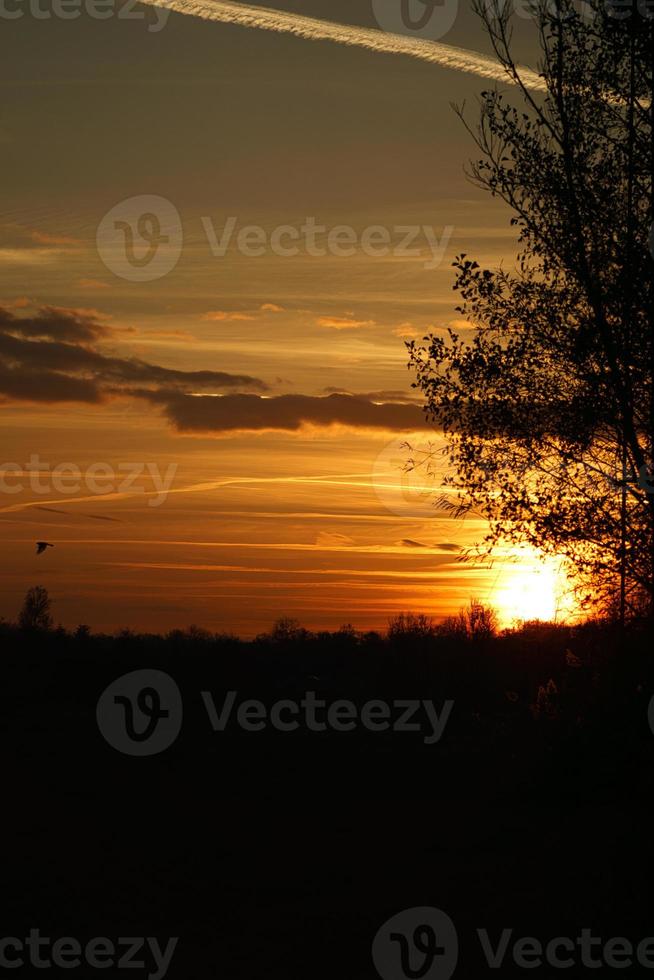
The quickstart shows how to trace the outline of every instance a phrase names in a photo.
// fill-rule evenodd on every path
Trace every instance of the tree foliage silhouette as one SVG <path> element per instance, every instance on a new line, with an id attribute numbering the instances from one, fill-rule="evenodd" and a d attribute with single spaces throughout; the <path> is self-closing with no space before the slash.
<path id="1" fill-rule="evenodd" d="M 29 589 L 25 597 L 18 621 L 21 629 L 28 630 L 51 630 L 53 623 L 50 613 L 51 603 L 47 590 L 43 587 L 37 586 Z"/>
<path id="2" fill-rule="evenodd" d="M 540 68 L 548 89 L 542 97 L 522 88 L 513 58 L 510 13 L 498 0 L 478 0 L 477 6 L 497 54 L 516 83 L 521 106 L 494 90 L 482 93 L 479 125 L 468 125 L 464 106 L 458 109 L 480 151 L 469 172 L 473 181 L 511 206 L 520 249 L 514 271 L 485 269 L 463 254 L 456 259 L 459 312 L 472 327 L 472 336 L 450 332 L 408 345 L 417 385 L 425 395 L 427 416 L 444 429 L 460 509 L 476 508 L 491 524 L 484 546 L 489 552 L 501 541 L 524 543 L 569 558 L 579 573 L 607 603 L 615 593 L 622 561 L 628 575 L 631 606 L 651 609 L 654 585 L 654 482 L 651 477 L 654 436 L 654 267 L 650 235 L 652 226 L 654 21 L 636 2 L 537 2 L 534 7 L 542 54 Z"/>

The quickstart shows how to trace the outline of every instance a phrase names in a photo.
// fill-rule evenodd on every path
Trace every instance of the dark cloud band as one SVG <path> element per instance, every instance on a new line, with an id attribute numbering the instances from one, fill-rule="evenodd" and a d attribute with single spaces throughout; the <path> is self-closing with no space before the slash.
<path id="1" fill-rule="evenodd" d="M 380 404 L 358 397 L 336 394 L 325 397 L 315 397 L 303 395 L 285 395 L 267 398 L 251 394 L 231 394 L 218 397 L 194 396 L 172 392 L 159 392 L 153 394 L 141 393 L 152 400 L 163 404 L 168 418 L 180 432 L 196 432 L 264 431 L 269 430 L 296 431 L 307 425 L 326 427 L 338 425 L 356 428 L 369 428 L 396 431 L 413 431 L 427 427 L 423 412 L 415 405 L 394 403 Z"/>
<path id="2" fill-rule="evenodd" d="M 44 306 L 33 316 L 17 316 L 0 306 L 0 394 L 13 399 L 36 401 L 99 401 L 103 393 L 119 394 L 121 387 L 127 388 L 137 384 L 172 387 L 184 390 L 209 390 L 218 391 L 240 389 L 263 392 L 269 388 L 262 380 L 246 375 L 235 375 L 212 370 L 184 371 L 161 367 L 140 359 L 115 357 L 97 350 L 93 344 L 110 336 L 112 332 L 93 313 Z"/>

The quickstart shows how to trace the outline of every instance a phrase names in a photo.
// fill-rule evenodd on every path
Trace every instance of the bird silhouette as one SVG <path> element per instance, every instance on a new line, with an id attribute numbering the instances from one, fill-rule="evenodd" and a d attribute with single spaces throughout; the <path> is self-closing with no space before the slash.
<path id="1" fill-rule="evenodd" d="M 36 554 L 39 555 L 43 553 L 48 547 L 54 547 L 54 545 L 48 542 L 42 541 L 36 541 Z"/>

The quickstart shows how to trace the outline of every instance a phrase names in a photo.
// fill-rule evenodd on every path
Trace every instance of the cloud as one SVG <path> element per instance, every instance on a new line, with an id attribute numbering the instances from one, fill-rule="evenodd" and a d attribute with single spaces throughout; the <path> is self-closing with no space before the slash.
<path id="1" fill-rule="evenodd" d="M 84 244 L 81 240 L 67 236 L 26 228 L 17 223 L 0 223 L 0 262 L 5 264 L 34 266 L 51 264 L 78 251 L 80 246 Z"/>
<path id="2" fill-rule="evenodd" d="M 34 304 L 26 297 L 20 297 L 12 300 L 0 300 L 0 308 L 4 308 L 5 310 L 20 309 L 28 308 Z"/>
<path id="3" fill-rule="evenodd" d="M 9 333 L 26 338 L 37 338 L 70 342 L 81 342 L 94 341 L 108 334 L 109 329 L 101 320 L 99 313 L 95 310 L 73 309 L 50 306 L 45 306 L 40 308 L 36 314 L 31 316 L 16 316 L 9 309 L 0 307 L 0 334 Z"/>
<path id="4" fill-rule="evenodd" d="M 2 247 L 0 250 L 0 261 L 7 264 L 28 265 L 41 265 L 51 263 L 61 252 L 61 250 L 52 248 L 26 248 Z"/>
<path id="5" fill-rule="evenodd" d="M 337 394 L 321 397 L 296 394 L 267 397 L 251 394 L 229 394 L 216 397 L 191 395 L 173 391 L 160 390 L 155 392 L 139 392 L 140 396 L 162 405 L 169 420 L 181 432 L 221 433 L 239 431 L 297 431 L 306 426 L 328 427 L 339 426 L 396 431 L 413 431 L 427 427 L 423 413 L 416 405 L 392 403 L 377 404 L 366 399 Z"/>
<path id="6" fill-rule="evenodd" d="M 371 320 L 356 320 L 349 317 L 341 317 L 323 316 L 318 318 L 316 322 L 319 326 L 337 330 L 350 329 L 358 329 L 375 325 L 375 321 Z"/>
<path id="7" fill-rule="evenodd" d="M 355 544 L 354 539 L 344 534 L 336 532 L 326 532 L 319 532 L 316 538 L 316 547 L 333 547 L 342 546 L 347 547 Z"/>
<path id="8" fill-rule="evenodd" d="M 395 546 L 410 549 L 427 549 L 432 552 L 437 551 L 449 553 L 457 553 L 462 550 L 460 545 L 449 543 L 435 543 L 429 544 L 406 538 L 395 542 Z"/>
<path id="9" fill-rule="evenodd" d="M 197 340 L 196 336 L 188 330 L 172 330 L 146 329 L 148 330 L 141 331 L 142 335 L 152 336 L 161 339 L 182 340 L 186 342 L 191 342 Z"/>
<path id="10" fill-rule="evenodd" d="M 32 241 L 40 245 L 69 246 L 76 246 L 85 244 L 82 240 L 66 236 L 54 235 L 36 230 L 29 233 Z"/>
<path id="11" fill-rule="evenodd" d="M 260 310 L 263 312 L 269 312 L 278 313 L 285 312 L 284 307 L 278 305 L 273 303 L 265 303 L 261 305 Z"/>
<path id="12" fill-rule="evenodd" d="M 406 322 L 393 329 L 392 333 L 396 336 L 403 339 L 413 339 L 419 336 L 420 332 L 413 324 Z"/>
<path id="13" fill-rule="evenodd" d="M 100 387 L 92 380 L 72 377 L 63 373 L 5 366 L 0 363 L 0 396 L 13 400 L 50 403 L 61 402 L 75 402 L 98 403 L 101 399 Z"/>
<path id="14" fill-rule="evenodd" d="M 255 319 L 255 317 L 249 314 L 235 312 L 217 311 L 210 311 L 202 315 L 201 319 L 205 321 L 227 322 L 238 321 L 251 321 Z"/>
<path id="15" fill-rule="evenodd" d="M 314 41 L 329 40 L 343 45 L 360 47 L 377 52 L 408 56 L 448 68 L 473 74 L 479 77 L 511 84 L 510 77 L 498 61 L 486 55 L 440 42 L 393 34 L 379 30 L 341 24 L 300 15 L 227 0 L 143 0 L 148 4 L 206 20 L 233 24 L 280 33 L 287 33 Z M 537 73 L 521 66 L 518 73 L 526 87 L 541 91 L 547 90 L 545 83 Z"/>
<path id="16" fill-rule="evenodd" d="M 329 386 L 323 389 L 325 394 L 344 394 L 374 402 L 408 404 L 423 404 L 423 398 L 402 390 L 382 390 L 363 393 L 353 392 L 348 389 L 333 386 Z"/>
<path id="17" fill-rule="evenodd" d="M 297 432 L 307 427 L 367 429 L 408 432 L 428 427 L 418 401 L 403 391 L 375 391 L 362 395 L 334 389 L 321 396 L 291 394 L 264 397 L 269 385 L 259 378 L 213 370 L 186 370 L 164 367 L 139 358 L 119 357 L 108 345 L 117 343 L 124 328 L 112 328 L 96 310 L 44 306 L 31 312 L 16 312 L 0 306 L 0 399 L 41 403 L 78 402 L 96 404 L 109 397 L 133 397 L 160 407 L 168 421 L 181 433 L 215 433 L 280 431 Z"/>
<path id="18" fill-rule="evenodd" d="M 129 394 L 134 384 L 152 386 L 153 392 L 161 386 L 182 391 L 240 389 L 263 392 L 269 387 L 261 380 L 247 375 L 235 375 L 213 370 L 185 371 L 159 366 L 140 359 L 116 357 L 97 349 L 98 343 L 113 338 L 115 332 L 103 322 L 98 311 L 45 306 L 30 315 L 16 315 L 5 307 L 0 307 L 0 355 L 2 362 L 0 373 L 0 395 L 13 399 L 46 402 L 74 401 L 97 402 L 106 394 Z"/>

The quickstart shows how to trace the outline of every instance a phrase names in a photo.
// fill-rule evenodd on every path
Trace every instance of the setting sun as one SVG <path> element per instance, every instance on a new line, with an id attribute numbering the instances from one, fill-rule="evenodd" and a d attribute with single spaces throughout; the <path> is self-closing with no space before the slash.
<path id="1" fill-rule="evenodd" d="M 517 622 L 535 620 L 554 622 L 570 619 L 575 613 L 575 605 L 571 592 L 571 587 L 562 564 L 554 558 L 544 559 L 535 554 L 521 560 L 519 564 L 507 564 L 500 573 L 497 583 L 491 592 L 490 603 L 496 608 L 501 626 L 508 627 Z"/>

